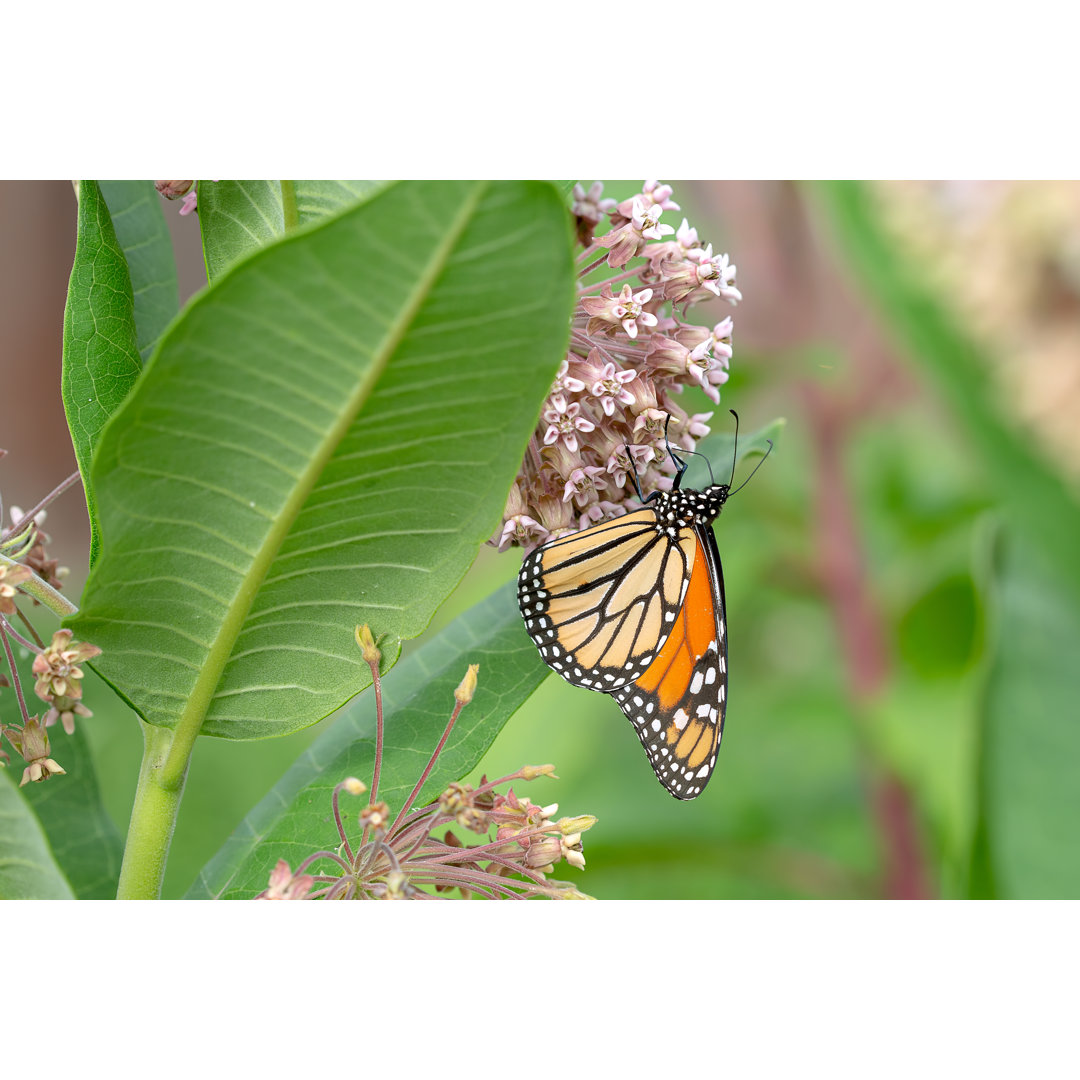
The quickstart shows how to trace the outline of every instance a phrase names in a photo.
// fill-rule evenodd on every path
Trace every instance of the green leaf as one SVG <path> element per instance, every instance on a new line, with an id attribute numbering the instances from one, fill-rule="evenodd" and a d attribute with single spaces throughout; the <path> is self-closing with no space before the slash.
<path id="1" fill-rule="evenodd" d="M 992 659 L 981 703 L 981 758 L 979 776 L 979 818 L 973 893 L 1004 898 L 1080 898 L 1080 862 L 1075 833 L 1080 814 L 1080 787 L 1076 776 L 1080 752 L 1080 732 L 1076 704 L 1080 697 L 1080 612 L 1053 565 L 1031 541 L 1002 532 L 992 567 Z"/>
<path id="2" fill-rule="evenodd" d="M 245 255 L 284 236 L 284 220 L 279 182 L 271 180 L 251 181 L 200 181 L 198 189 L 198 213 L 208 280 L 212 283 L 232 264 Z"/>
<path id="3" fill-rule="evenodd" d="M 385 185 L 383 181 L 336 181 L 294 180 L 299 224 L 306 225 L 336 213 L 368 197 Z"/>
<path id="4" fill-rule="evenodd" d="M 786 419 L 778 418 L 756 431 L 739 433 L 736 447 L 733 418 L 728 413 L 720 413 L 713 416 L 713 432 L 698 444 L 697 451 L 707 459 L 717 482 L 726 483 L 730 479 L 732 464 L 737 469 L 740 463 L 754 457 L 763 457 L 770 452 L 769 441 L 776 447 L 786 424 Z M 731 431 L 717 431 L 717 427 L 724 417 L 731 420 Z M 687 457 L 688 461 L 698 469 L 706 469 L 698 457 Z M 698 474 L 697 480 L 687 486 L 704 487 L 704 479 Z M 749 468 L 745 476 L 734 478 L 733 486 L 737 487 L 749 474 Z M 737 460 L 733 457 L 737 448 Z"/>
<path id="5" fill-rule="evenodd" d="M 313 223 L 355 204 L 383 185 L 373 181 L 295 181 L 256 180 L 252 181 L 199 181 L 198 208 L 208 280 L 213 282 L 230 266 L 245 255 L 286 235 L 286 209 L 283 203 L 283 184 L 292 186 L 285 191 L 295 201 L 296 225 L 301 226 Z"/>
<path id="6" fill-rule="evenodd" d="M 905 673 L 896 678 L 870 708 L 866 729 L 868 741 L 877 755 L 900 777 L 916 800 L 921 817 L 934 838 L 934 849 L 942 859 L 938 869 L 944 896 L 964 896 L 976 811 L 975 775 L 977 722 L 974 713 L 976 674 L 973 670 L 963 677 L 945 678 L 937 671 L 933 680 L 924 680 Z"/>
<path id="7" fill-rule="evenodd" d="M 139 353 L 144 364 L 167 326 L 179 310 L 177 275 L 171 238 L 162 211 L 161 200 L 151 180 L 100 181 L 99 186 L 108 206 L 117 240 L 124 252 L 134 296 L 134 315 Z"/>
<path id="8" fill-rule="evenodd" d="M 466 706 L 415 805 L 426 805 L 452 780 L 460 778 L 476 765 L 510 716 L 550 673 L 525 632 L 516 602 L 516 585 L 513 581 L 463 615 L 396 668 L 383 682 L 385 741 L 379 795 L 396 813 L 412 790 L 444 730 L 454 704 L 453 693 L 471 662 L 480 664 L 478 686 L 473 701 Z M 332 788 L 348 776 L 357 776 L 370 786 L 374 761 L 375 715 L 374 696 L 369 693 L 349 707 L 334 725 L 320 736 L 246 819 L 202 872 L 187 895 L 191 898 L 254 896 L 265 887 L 270 869 L 283 857 L 295 867 L 308 853 L 339 844 L 331 813 Z M 355 809 L 344 794 L 344 819 L 355 822 Z"/>
<path id="9" fill-rule="evenodd" d="M 897 639 L 900 656 L 913 671 L 926 680 L 954 677 L 969 667 L 978 651 L 980 634 L 978 600 L 973 580 L 968 574 L 956 574 L 937 582 L 917 599 L 900 618 Z"/>
<path id="10" fill-rule="evenodd" d="M 1030 439 L 1003 421 L 996 403 L 991 361 L 936 300 L 917 276 L 917 268 L 905 263 L 881 225 L 868 188 L 856 182 L 843 181 L 816 185 L 815 193 L 858 280 L 876 302 L 912 358 L 926 369 L 978 448 L 1015 524 L 1053 560 L 1062 581 L 1080 599 L 1080 561 L 1075 557 L 1080 540 L 1080 506 L 1061 477 L 1032 450 Z"/>
<path id="11" fill-rule="evenodd" d="M 133 294 L 126 261 L 115 234 L 108 208 L 96 181 L 80 181 L 76 248 L 65 310 L 61 391 L 77 463 L 83 479 L 91 528 L 90 565 L 99 554 L 100 538 L 95 491 L 90 476 L 91 458 L 105 424 L 126 397 L 140 374 L 141 362 L 136 337 Z"/>
<path id="12" fill-rule="evenodd" d="M 0 900 L 37 899 L 74 899 L 74 895 L 53 857 L 41 826 L 30 807 L 20 794 L 14 774 L 21 774 L 21 769 L 14 765 L 0 769 Z M 53 777 L 43 784 L 52 783 L 64 777 Z"/>
<path id="13" fill-rule="evenodd" d="M 245 739 L 285 734 L 318 721 L 371 682 L 353 638 L 354 625 L 369 622 L 391 664 L 403 639 L 419 635 L 494 529 L 567 339 L 574 284 L 566 213 L 551 185 L 528 182 L 399 184 L 320 226 L 255 253 L 195 300 L 171 328 L 135 391 L 110 426 L 94 462 L 106 547 L 86 586 L 83 609 L 70 625 L 105 651 L 92 665 L 152 724 Z"/>

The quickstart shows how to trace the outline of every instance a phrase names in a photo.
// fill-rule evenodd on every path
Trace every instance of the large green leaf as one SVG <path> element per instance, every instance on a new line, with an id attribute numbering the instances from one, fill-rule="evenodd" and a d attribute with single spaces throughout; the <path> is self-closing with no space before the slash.
<path id="1" fill-rule="evenodd" d="M 1077 721 L 1077 702 L 1080 698 L 1080 612 L 1049 559 L 1033 543 L 1002 533 L 992 567 L 992 659 L 981 704 L 981 757 L 979 783 L 979 819 L 973 892 L 977 895 L 1016 898 L 1080 898 L 1080 863 L 1075 832 L 1080 815 L 1080 785 L 1077 781 L 1077 764 L 1080 760 L 1080 725 Z"/>
<path id="2" fill-rule="evenodd" d="M 144 363 L 169 323 L 179 311 L 177 275 L 172 244 L 161 206 L 162 200 L 149 180 L 99 181 L 100 188 L 108 206 L 116 236 L 126 258 L 134 299 L 134 315 L 139 353 Z"/>
<path id="3" fill-rule="evenodd" d="M 917 268 L 907 264 L 883 229 L 868 189 L 855 181 L 821 184 L 813 190 L 861 284 L 874 299 L 912 357 L 927 370 L 980 451 L 1013 522 L 1055 563 L 1062 582 L 1080 599 L 1080 561 L 1075 557 L 1080 541 L 1080 506 L 1061 477 L 1033 450 L 1029 439 L 1003 421 L 994 397 L 991 362 L 918 278 Z"/>
<path id="4" fill-rule="evenodd" d="M 421 774 L 446 725 L 454 704 L 453 693 L 470 663 L 480 664 L 478 687 L 473 701 L 465 708 L 415 805 L 424 805 L 449 783 L 473 769 L 509 717 L 549 673 L 525 632 L 516 602 L 516 584 L 511 582 L 465 614 L 401 664 L 382 682 L 386 738 L 378 797 L 398 810 Z M 318 738 L 261 803 L 257 805 L 197 879 L 188 894 L 190 898 L 252 896 L 265 887 L 269 871 L 280 857 L 295 865 L 316 849 L 337 846 L 337 836 L 330 813 L 332 787 L 348 776 L 357 776 L 370 785 L 374 761 L 375 711 L 373 694 L 367 693 Z"/>
<path id="5" fill-rule="evenodd" d="M 297 225 L 307 225 L 342 210 L 374 192 L 381 184 L 371 181 L 286 181 L 270 180 L 226 181 L 199 181 L 198 207 L 208 279 L 212 282 L 241 257 L 286 235 L 286 206 L 283 197 L 291 202 Z"/>
<path id="6" fill-rule="evenodd" d="M 354 624 L 368 622 L 380 637 L 388 663 L 396 659 L 400 640 L 420 633 L 495 527 L 545 393 L 565 347 L 573 290 L 569 228 L 562 201 L 548 183 L 400 183 L 325 224 L 256 252 L 194 301 L 169 331 L 138 386 L 105 434 L 94 463 L 106 547 L 88 582 L 75 633 L 105 650 L 93 665 L 151 724 L 197 726 L 205 733 L 241 739 L 284 734 L 318 721 L 371 682 L 352 637 Z"/>
<path id="7" fill-rule="evenodd" d="M 74 895 L 53 857 L 40 823 L 16 786 L 21 776 L 18 759 L 13 757 L 14 765 L 0 769 L 0 900 L 25 899 L 74 899 Z M 63 780 L 63 776 L 50 778 L 45 784 Z"/>
<path id="8" fill-rule="evenodd" d="M 95 490 L 89 477 L 92 455 L 105 424 L 126 397 L 142 369 L 136 336 L 133 293 L 126 260 L 116 237 L 109 211 L 96 181 L 80 181 L 76 248 L 65 310 L 61 391 L 77 462 L 84 484 L 91 529 L 91 564 L 98 555 L 100 539 Z"/>

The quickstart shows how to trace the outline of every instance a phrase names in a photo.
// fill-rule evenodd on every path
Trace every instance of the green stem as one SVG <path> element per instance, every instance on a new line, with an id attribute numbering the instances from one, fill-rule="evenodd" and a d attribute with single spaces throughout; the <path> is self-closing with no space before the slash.
<path id="1" fill-rule="evenodd" d="M 36 575 L 19 583 L 18 588 L 44 605 L 61 618 L 76 614 L 78 610 L 76 605 Z M 0 565 L 21 565 L 2 554 L 0 554 Z"/>
<path id="2" fill-rule="evenodd" d="M 284 226 L 286 233 L 292 233 L 299 225 L 299 216 L 296 196 L 295 181 L 291 180 L 280 180 Z"/>
<path id="3" fill-rule="evenodd" d="M 160 894 L 168 852 L 176 821 L 186 776 L 186 759 L 179 777 L 167 773 L 165 765 L 175 749 L 173 730 L 143 722 L 144 754 L 136 793 L 131 815 L 117 894 L 117 899 L 157 899 Z"/>

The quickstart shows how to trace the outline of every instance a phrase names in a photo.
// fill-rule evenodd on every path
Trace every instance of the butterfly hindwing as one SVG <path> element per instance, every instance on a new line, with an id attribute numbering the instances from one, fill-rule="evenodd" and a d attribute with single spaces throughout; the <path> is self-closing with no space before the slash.
<path id="1" fill-rule="evenodd" d="M 691 529 L 665 529 L 651 506 L 535 549 L 524 561 L 519 577 L 518 597 L 527 630 L 546 662 L 570 684 L 609 693 L 632 682 L 648 670 L 673 628 L 693 574 L 699 546 Z"/>
<path id="2" fill-rule="evenodd" d="M 692 799 L 701 793 L 714 768 L 726 711 L 727 681 L 726 615 L 721 565 L 710 525 L 705 524 L 692 529 L 697 548 L 692 576 L 672 631 L 646 672 L 612 694 L 636 730 L 660 782 L 678 799 Z"/>

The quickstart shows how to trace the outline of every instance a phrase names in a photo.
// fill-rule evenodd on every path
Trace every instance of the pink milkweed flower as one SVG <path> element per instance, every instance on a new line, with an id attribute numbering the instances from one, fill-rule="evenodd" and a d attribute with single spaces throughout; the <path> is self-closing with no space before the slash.
<path id="1" fill-rule="evenodd" d="M 587 192 L 582 184 L 578 183 L 574 185 L 573 196 L 572 213 L 576 216 L 581 217 L 595 225 L 601 221 L 604 215 L 615 209 L 616 204 L 614 199 L 602 199 L 603 185 L 601 181 L 596 181 L 589 188 Z"/>
<path id="2" fill-rule="evenodd" d="M 596 490 L 606 488 L 607 482 L 603 475 L 605 470 L 598 466 L 587 466 L 573 470 L 564 488 L 563 502 L 569 502 L 572 498 L 578 507 L 586 507 L 591 500 Z"/>
<path id="3" fill-rule="evenodd" d="M 608 362 L 603 368 L 600 376 L 592 385 L 591 392 L 598 400 L 606 416 L 613 416 L 617 404 L 632 404 L 635 398 L 626 388 L 625 384 L 636 379 L 637 373 L 633 370 L 617 370 L 614 363 Z"/>
<path id="4" fill-rule="evenodd" d="M 596 426 L 585 417 L 580 415 L 581 407 L 579 403 L 567 404 L 563 401 L 552 401 L 552 408 L 543 412 L 544 419 L 549 425 L 544 438 L 545 445 L 552 445 L 561 440 L 569 451 L 576 452 L 578 448 L 578 432 L 592 432 Z"/>
<path id="5" fill-rule="evenodd" d="M 663 184 L 656 180 L 646 180 L 641 193 L 626 200 L 619 204 L 618 210 L 621 215 L 628 218 L 632 216 L 634 201 L 638 200 L 647 206 L 656 205 L 663 210 L 681 210 L 680 206 L 671 199 L 673 192 L 671 185 Z"/>
<path id="6" fill-rule="evenodd" d="M 521 546 L 533 546 L 546 540 L 548 531 L 533 518 L 524 514 L 518 514 L 506 521 L 503 528 L 498 550 L 504 550 L 508 545 L 515 544 Z"/>
<path id="7" fill-rule="evenodd" d="M 582 308 L 591 316 L 587 325 L 587 334 L 603 333 L 614 338 L 620 325 L 632 340 L 638 336 L 638 322 L 645 328 L 657 325 L 657 316 L 643 309 L 652 299 L 654 291 L 650 288 L 641 290 L 635 294 L 629 284 L 623 286 L 619 296 L 614 296 L 608 288 L 598 297 L 587 297 L 582 300 Z"/>

